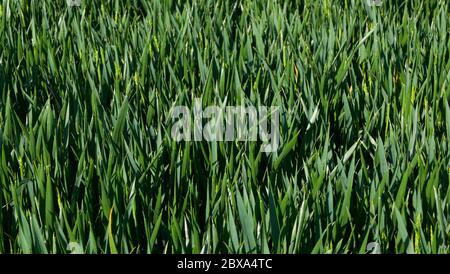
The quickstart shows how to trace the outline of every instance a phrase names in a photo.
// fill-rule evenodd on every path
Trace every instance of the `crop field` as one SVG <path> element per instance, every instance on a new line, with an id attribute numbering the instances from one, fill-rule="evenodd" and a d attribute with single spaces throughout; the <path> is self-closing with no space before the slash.
<path id="1" fill-rule="evenodd" d="M 68 5 L 65 0 L 0 0 L 0 253 L 322 253 L 450 253 L 450 2 L 443 0 L 382 1 L 381 5 L 371 5 L 371 0 L 252 0 L 203 0 L 183 1 L 120 0 L 83 1 L 78 5 Z M 175 140 L 171 134 L 173 124 L 172 109 L 176 106 L 194 107 L 195 100 L 202 106 L 275 106 L 279 108 L 279 147 L 271 152 L 260 151 L 262 140 L 235 140 L 221 141 Z"/>

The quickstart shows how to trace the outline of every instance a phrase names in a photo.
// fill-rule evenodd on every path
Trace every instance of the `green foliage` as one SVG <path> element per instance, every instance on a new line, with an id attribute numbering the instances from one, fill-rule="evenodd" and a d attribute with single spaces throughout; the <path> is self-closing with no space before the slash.
<path id="1" fill-rule="evenodd" d="M 2 0 L 0 11 L 0 253 L 69 253 L 74 242 L 86 253 L 364 253 L 369 242 L 379 243 L 383 253 L 446 253 L 450 251 L 449 165 L 450 157 L 450 40 L 450 3 L 444 0 L 410 1 L 385 0 L 381 7 L 368 7 L 365 1 L 266 1 L 232 0 L 164 1 L 126 0 L 83 1 L 81 7 L 68 7 L 64 1 L 21 1 Z M 259 152 L 260 142 L 175 142 L 170 138 L 171 124 L 170 108 L 175 105 L 193 106 L 195 97 L 201 97 L 204 105 L 218 104 L 237 105 L 246 102 L 254 105 L 279 106 L 282 112 L 280 123 L 281 145 L 277 153 Z"/>

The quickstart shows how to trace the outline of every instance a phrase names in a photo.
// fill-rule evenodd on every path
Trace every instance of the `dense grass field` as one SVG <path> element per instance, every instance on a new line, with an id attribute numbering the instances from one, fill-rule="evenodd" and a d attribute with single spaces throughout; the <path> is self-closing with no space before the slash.
<path id="1" fill-rule="evenodd" d="M 82 1 L 81 6 L 69 7 L 65 1 L 3 0 L 0 6 L 0 253 L 69 253 L 73 251 L 89 253 L 367 253 L 369 243 L 377 243 L 383 253 L 450 253 L 450 40 L 450 2 L 443 0 L 384 1 L 380 7 L 367 6 L 366 0 L 276 1 L 225 0 L 165 1 L 136 0 Z M 178 105 L 192 106 L 194 98 L 202 98 L 203 106 L 222 104 L 279 106 L 281 110 L 280 126 L 281 144 L 276 153 L 259 152 L 260 142 L 175 142 L 171 137 L 171 107 Z"/>

